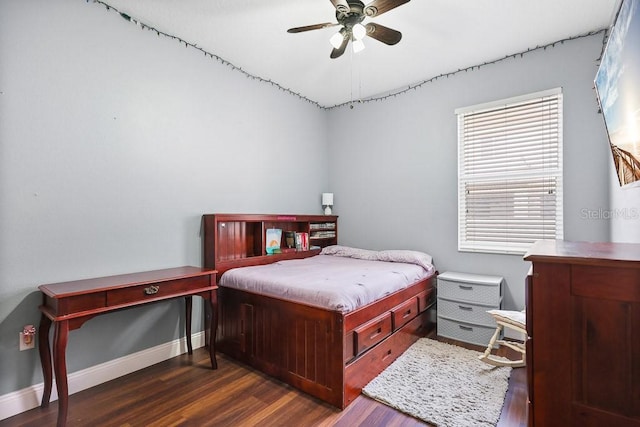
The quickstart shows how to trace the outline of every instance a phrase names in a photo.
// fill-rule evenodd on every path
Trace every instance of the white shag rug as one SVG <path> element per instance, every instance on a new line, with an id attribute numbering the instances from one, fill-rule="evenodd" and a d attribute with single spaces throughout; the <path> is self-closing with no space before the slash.
<path id="1" fill-rule="evenodd" d="M 493 367 L 479 360 L 479 352 L 425 338 L 421 338 L 408 349 L 384 371 L 363 389 L 364 394 L 385 404 L 424 421 L 442 427 L 464 427 L 495 426 L 499 419 L 508 385 L 511 367 Z"/>

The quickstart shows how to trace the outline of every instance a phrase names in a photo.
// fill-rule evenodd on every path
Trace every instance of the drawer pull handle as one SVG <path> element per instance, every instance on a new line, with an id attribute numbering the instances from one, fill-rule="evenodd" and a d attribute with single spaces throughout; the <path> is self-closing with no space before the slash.
<path id="1" fill-rule="evenodd" d="M 465 290 L 473 290 L 473 287 L 471 286 L 459 285 L 459 288 Z"/>
<path id="2" fill-rule="evenodd" d="M 460 325 L 458 325 L 460 329 L 468 331 L 473 331 L 473 328 L 471 327 Z"/>
<path id="3" fill-rule="evenodd" d="M 402 318 L 404 319 L 410 316 L 412 312 L 412 310 L 410 309 L 408 310 L 403 314 Z"/>
<path id="4" fill-rule="evenodd" d="M 145 288 L 144 289 L 144 293 L 147 295 L 153 295 L 158 293 L 160 288 L 159 287 L 159 286 L 152 285 L 152 286 Z"/>
<path id="5" fill-rule="evenodd" d="M 471 307 L 459 305 L 459 309 L 467 311 L 471 311 L 474 309 Z"/>
<path id="6" fill-rule="evenodd" d="M 382 328 L 380 327 L 372 333 L 369 338 L 372 339 L 374 338 L 382 332 Z"/>

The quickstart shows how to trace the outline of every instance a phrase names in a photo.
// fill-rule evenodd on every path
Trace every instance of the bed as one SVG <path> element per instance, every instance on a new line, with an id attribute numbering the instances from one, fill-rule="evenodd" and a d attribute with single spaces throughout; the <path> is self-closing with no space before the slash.
<path id="1" fill-rule="evenodd" d="M 218 269 L 219 306 L 216 348 L 227 355 L 341 409 L 349 405 L 360 393 L 362 388 L 390 364 L 415 341 L 433 328 L 434 289 L 436 272 L 428 255 L 414 251 L 369 251 L 337 245 L 337 234 L 309 250 L 267 255 L 262 251 L 252 251 L 262 243 L 266 229 L 275 225 L 282 229 L 313 230 L 313 220 L 326 221 L 326 217 L 307 216 L 212 214 L 204 216 L 205 266 Z"/>

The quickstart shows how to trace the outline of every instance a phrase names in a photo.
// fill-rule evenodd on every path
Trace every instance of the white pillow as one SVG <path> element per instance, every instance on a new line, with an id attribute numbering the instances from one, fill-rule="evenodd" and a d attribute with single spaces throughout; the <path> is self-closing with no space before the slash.
<path id="1" fill-rule="evenodd" d="M 433 271 L 432 257 L 428 254 L 422 252 L 410 250 L 391 250 L 375 251 L 338 245 L 333 245 L 325 247 L 321 251 L 321 255 L 329 255 L 354 258 L 366 260 L 394 262 L 409 263 L 421 266 L 428 272 Z"/>
<path id="2" fill-rule="evenodd" d="M 397 262 L 410 263 L 422 266 L 425 270 L 430 271 L 433 267 L 432 256 L 423 252 L 410 250 L 384 250 L 377 253 L 379 261 L 386 261 Z"/>

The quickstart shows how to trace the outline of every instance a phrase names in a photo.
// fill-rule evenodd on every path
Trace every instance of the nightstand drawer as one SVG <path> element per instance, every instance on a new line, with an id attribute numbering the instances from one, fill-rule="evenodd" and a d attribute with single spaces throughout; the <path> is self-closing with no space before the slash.
<path id="1" fill-rule="evenodd" d="M 492 328 L 496 328 L 496 323 L 492 316 L 486 310 L 499 309 L 499 306 L 491 306 L 474 304 L 460 301 L 451 301 L 440 297 L 438 304 L 438 314 L 444 317 L 457 320 L 464 322 L 469 323 L 487 326 Z"/>
<path id="2" fill-rule="evenodd" d="M 499 306 L 501 301 L 501 286 L 503 279 L 502 277 L 476 275 L 472 274 L 447 272 L 438 276 L 438 294 L 439 298 L 445 298 L 451 300 L 472 302 L 478 304 L 485 304 Z"/>
<path id="3" fill-rule="evenodd" d="M 490 340 L 495 331 L 495 327 L 489 327 L 467 323 L 445 318 L 438 316 L 437 329 L 437 334 L 440 336 L 474 344 L 485 347 Z"/>

